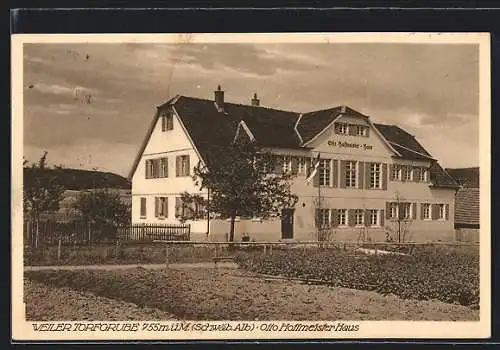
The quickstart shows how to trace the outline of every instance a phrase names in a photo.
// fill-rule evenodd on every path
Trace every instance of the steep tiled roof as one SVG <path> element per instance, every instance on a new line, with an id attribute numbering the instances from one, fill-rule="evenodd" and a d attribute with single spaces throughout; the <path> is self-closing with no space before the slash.
<path id="1" fill-rule="evenodd" d="M 244 105 L 225 102 L 223 111 L 218 110 L 213 100 L 208 100 L 183 96 L 177 96 L 164 104 L 158 109 L 174 107 L 200 155 L 204 158 L 206 150 L 213 145 L 220 145 L 229 143 L 234 139 L 238 125 L 243 120 L 258 144 L 264 147 L 298 149 L 317 135 L 341 114 L 368 117 L 348 107 L 342 106 L 301 114 L 296 112 L 279 110 L 257 106 Z M 405 159 L 433 160 L 431 156 L 413 136 L 404 130 L 394 125 L 373 124 L 390 145 Z M 431 170 L 431 176 L 434 186 L 455 187 L 457 182 L 452 178 L 436 163 Z M 130 176 L 132 176 L 142 153 L 141 151 L 134 163 Z M 146 138 L 150 138 L 151 126 Z M 144 143 L 141 149 L 145 149 Z M 158 118 L 159 113 L 154 117 Z"/>
<path id="2" fill-rule="evenodd" d="M 338 116 L 341 109 L 340 107 L 333 108 L 311 112 L 303 114 L 297 127 L 297 128 L 304 142 L 306 142 L 310 140 L 325 128 Z"/>
<path id="3" fill-rule="evenodd" d="M 462 168 L 446 169 L 447 172 L 452 176 L 459 182 L 461 186 L 471 188 L 479 188 L 479 167 L 473 167 L 469 168 Z"/>
<path id="4" fill-rule="evenodd" d="M 459 183 L 449 174 L 436 162 L 433 162 L 430 168 L 430 176 L 431 182 L 433 187 L 443 187 L 456 188 L 460 187 Z"/>
<path id="5" fill-rule="evenodd" d="M 212 101 L 182 96 L 175 102 L 174 106 L 200 153 L 208 144 L 219 143 L 225 144 L 233 140 L 239 122 L 243 119 L 259 144 L 268 147 L 300 148 L 300 141 L 293 128 L 298 117 L 297 113 L 259 107 L 255 107 L 228 103 L 224 103 L 224 111 L 218 111 Z"/>
<path id="6" fill-rule="evenodd" d="M 480 207 L 479 192 L 479 188 L 461 188 L 457 193 L 455 203 L 455 223 L 462 224 L 479 224 Z"/>
<path id="7" fill-rule="evenodd" d="M 401 154 L 403 158 L 408 159 L 428 159 L 432 157 L 424 148 L 415 138 L 415 137 L 399 127 L 394 125 L 389 125 L 374 123 L 375 127 L 379 130 L 386 140 L 389 141 L 392 147 Z"/>

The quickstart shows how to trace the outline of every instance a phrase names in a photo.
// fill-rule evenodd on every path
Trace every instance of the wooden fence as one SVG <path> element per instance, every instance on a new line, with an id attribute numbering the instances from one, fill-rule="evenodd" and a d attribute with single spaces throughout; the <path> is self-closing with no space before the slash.
<path id="1" fill-rule="evenodd" d="M 190 225 L 169 225 L 147 224 L 134 224 L 134 225 L 118 228 L 118 239 L 123 240 L 145 240 L 180 241 L 190 241 Z"/>
<path id="2" fill-rule="evenodd" d="M 160 225 L 138 224 L 120 227 L 116 227 L 110 224 L 94 223 L 87 223 L 79 221 L 70 222 L 40 221 L 37 228 L 37 224 L 32 221 L 24 221 L 24 244 L 32 247 L 60 245 L 88 245 L 98 243 L 113 243 L 119 241 L 148 241 L 159 240 L 168 241 L 172 240 L 179 241 L 188 241 L 190 238 L 190 225 Z"/>

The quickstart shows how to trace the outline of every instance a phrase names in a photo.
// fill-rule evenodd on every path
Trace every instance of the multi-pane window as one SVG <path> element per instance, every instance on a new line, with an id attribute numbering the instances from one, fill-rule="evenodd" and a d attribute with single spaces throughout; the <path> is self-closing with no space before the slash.
<path id="1" fill-rule="evenodd" d="M 397 202 L 393 202 L 389 204 L 390 216 L 391 219 L 395 219 L 399 217 L 399 207 Z"/>
<path id="2" fill-rule="evenodd" d="M 330 186 L 330 171 L 331 173 L 330 166 L 330 159 L 321 159 L 319 165 L 319 184 L 322 186 Z"/>
<path id="3" fill-rule="evenodd" d="M 170 110 L 168 113 L 162 115 L 162 131 L 171 130 L 173 130 L 173 114 Z"/>
<path id="4" fill-rule="evenodd" d="M 404 174 L 406 182 L 407 181 L 412 181 L 413 175 L 413 170 L 411 166 L 406 166 L 405 169 Z"/>
<path id="5" fill-rule="evenodd" d="M 345 164 L 345 181 L 346 187 L 352 188 L 356 188 L 357 186 L 357 180 L 356 182 L 357 174 L 357 162 L 353 161 L 347 161 Z"/>
<path id="6" fill-rule="evenodd" d="M 427 203 L 423 203 L 421 208 L 422 212 L 422 216 L 424 220 L 429 220 L 432 218 L 431 213 L 431 204 Z"/>
<path id="7" fill-rule="evenodd" d="M 367 136 L 368 130 L 369 129 L 365 126 L 361 126 L 359 125 L 357 126 L 356 127 L 356 135 L 359 136 Z"/>
<path id="8" fill-rule="evenodd" d="M 159 176 L 159 159 L 155 159 L 151 160 L 152 167 L 151 168 L 151 178 L 158 178 Z"/>
<path id="9" fill-rule="evenodd" d="M 188 155 L 184 155 L 180 156 L 176 156 L 176 176 L 189 176 L 190 172 L 189 157 Z"/>
<path id="10" fill-rule="evenodd" d="M 338 123 L 337 126 L 337 132 L 340 134 L 348 134 L 349 132 L 349 128 L 348 124 L 344 123 Z"/>
<path id="11" fill-rule="evenodd" d="M 283 172 L 286 173 L 292 172 L 291 171 L 291 157 L 289 156 L 284 156 L 283 159 Z"/>
<path id="12" fill-rule="evenodd" d="M 168 177 L 168 159 L 166 158 L 161 158 L 160 162 L 160 166 L 159 177 L 165 178 L 163 177 Z"/>
<path id="13" fill-rule="evenodd" d="M 401 167 L 398 165 L 394 164 L 392 167 L 392 179 L 397 180 L 401 180 Z"/>
<path id="14" fill-rule="evenodd" d="M 140 216 L 141 218 L 145 218 L 147 213 L 146 210 L 146 199 L 145 197 L 141 197 L 140 200 Z"/>
<path id="15" fill-rule="evenodd" d="M 378 189 L 382 188 L 382 167 L 380 163 L 371 163 L 370 168 L 370 187 L 373 188 Z"/>
<path id="16" fill-rule="evenodd" d="M 446 215 L 446 205 L 444 204 L 438 204 L 438 219 L 445 219 Z"/>
<path id="17" fill-rule="evenodd" d="M 428 174 L 428 170 L 425 168 L 421 168 L 419 174 L 419 181 L 422 182 L 427 182 Z"/>
<path id="18" fill-rule="evenodd" d="M 146 179 L 152 178 L 153 169 L 153 165 L 152 160 L 145 160 L 145 175 Z"/>
<path id="19" fill-rule="evenodd" d="M 379 210 L 374 209 L 369 211 L 370 217 L 370 226 L 379 226 Z"/>
<path id="20" fill-rule="evenodd" d="M 156 217 L 164 218 L 168 217 L 168 201 L 167 197 L 155 197 L 155 211 Z"/>
<path id="21" fill-rule="evenodd" d="M 317 217 L 319 227 L 321 228 L 325 228 L 329 227 L 331 222 L 330 215 L 331 211 L 328 209 L 317 209 L 317 211 L 318 219 Z"/>
<path id="22" fill-rule="evenodd" d="M 356 226 L 364 226 L 364 211 L 361 209 L 356 209 L 354 213 L 355 225 Z"/>
<path id="23" fill-rule="evenodd" d="M 412 208 L 411 203 L 402 203 L 403 213 L 403 219 L 412 219 Z"/>
<path id="24" fill-rule="evenodd" d="M 338 225 L 341 226 L 347 226 L 347 213 L 348 213 L 347 209 L 339 209 L 338 212 Z"/>
<path id="25" fill-rule="evenodd" d="M 167 158 L 160 158 L 156 159 L 150 159 L 145 161 L 146 173 L 146 177 L 147 179 L 156 178 L 168 177 L 168 162 Z"/>
<path id="26" fill-rule="evenodd" d="M 298 160 L 298 173 L 301 174 L 305 174 L 306 170 L 306 159 L 303 157 L 299 157 Z"/>

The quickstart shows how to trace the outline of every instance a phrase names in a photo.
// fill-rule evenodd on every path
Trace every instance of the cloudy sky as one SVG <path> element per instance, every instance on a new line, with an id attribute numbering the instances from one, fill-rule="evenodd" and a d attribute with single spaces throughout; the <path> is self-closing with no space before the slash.
<path id="1" fill-rule="evenodd" d="M 293 44 L 136 44 L 24 44 L 24 157 L 34 161 L 47 149 L 50 163 L 70 167 L 110 171 L 126 176 L 157 106 L 176 94 L 212 99 L 217 84 L 221 84 L 226 93 L 226 101 L 249 104 L 253 93 L 257 92 L 263 106 L 301 112 L 316 110 L 344 104 L 369 115 L 376 122 L 400 125 L 415 136 L 444 167 L 479 166 L 478 73 L 478 51 L 476 45 L 438 44 L 341 44 L 337 43 Z"/>

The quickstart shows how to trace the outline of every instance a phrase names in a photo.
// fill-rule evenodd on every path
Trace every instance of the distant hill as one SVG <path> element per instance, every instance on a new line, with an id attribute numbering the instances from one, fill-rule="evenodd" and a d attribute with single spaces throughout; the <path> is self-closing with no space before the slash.
<path id="1" fill-rule="evenodd" d="M 463 186 L 467 188 L 479 188 L 479 167 L 472 167 L 468 168 L 450 168 L 445 170 L 453 177 Z"/>
<path id="2" fill-rule="evenodd" d="M 56 177 L 58 183 L 63 186 L 68 190 L 74 190 L 79 191 L 85 189 L 98 188 L 131 189 L 131 183 L 127 178 L 113 173 L 89 170 L 71 169 L 61 168 L 63 169 L 44 169 L 44 176 L 52 177 L 52 176 Z M 33 170 L 27 166 L 23 171 L 24 181 L 29 180 L 34 174 Z"/>

